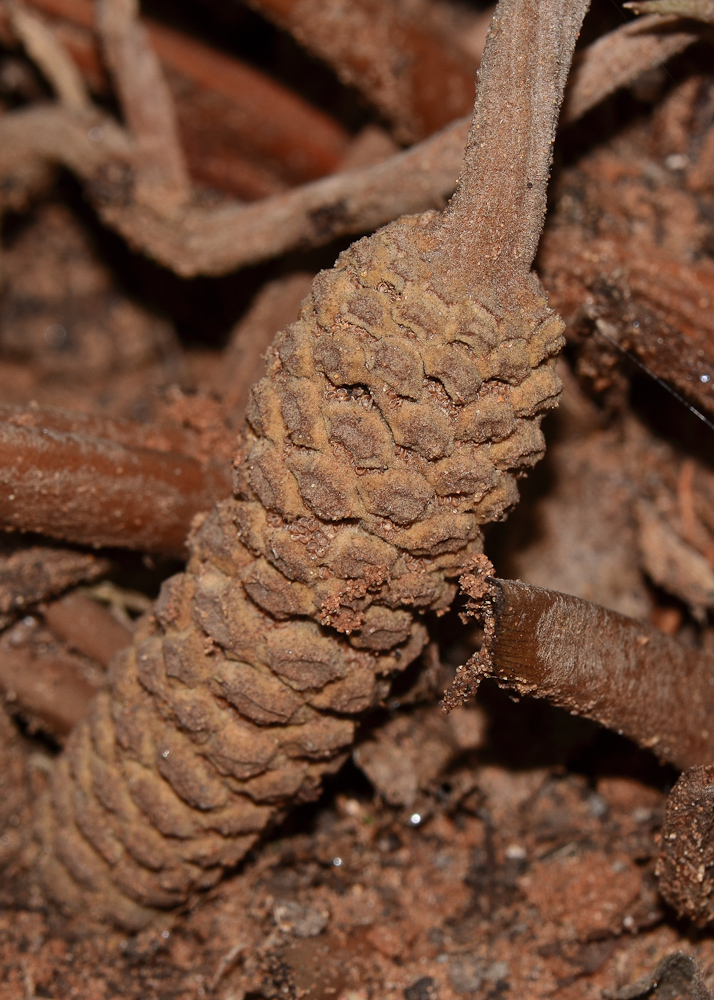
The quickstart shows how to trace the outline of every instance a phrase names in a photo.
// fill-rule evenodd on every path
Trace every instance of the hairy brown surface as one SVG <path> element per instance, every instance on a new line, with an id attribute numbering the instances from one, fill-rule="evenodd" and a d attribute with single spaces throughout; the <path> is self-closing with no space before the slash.
<path id="1" fill-rule="evenodd" d="M 660 759 L 684 768 L 708 761 L 713 756 L 714 738 L 710 723 L 713 708 L 711 678 L 714 673 L 712 657 L 680 643 L 651 626 L 580 599 L 515 581 L 490 579 L 486 584 L 482 574 L 466 575 L 464 585 L 485 619 L 485 644 L 457 675 L 453 692 L 446 693 L 445 707 L 458 703 L 458 693 L 470 683 L 490 675 L 510 691 L 542 697 L 574 714 L 591 718 L 652 750 Z"/>

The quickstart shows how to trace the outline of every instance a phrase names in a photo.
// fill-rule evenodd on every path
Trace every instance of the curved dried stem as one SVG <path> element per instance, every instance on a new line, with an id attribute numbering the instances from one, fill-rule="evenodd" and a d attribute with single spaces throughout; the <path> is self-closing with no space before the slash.
<path id="1" fill-rule="evenodd" d="M 291 33 L 306 48 L 330 65 L 343 82 L 359 90 L 380 112 L 384 119 L 392 123 L 394 132 L 401 141 L 410 142 L 421 139 L 471 110 L 473 105 L 476 64 L 460 52 L 457 44 L 449 44 L 429 6 L 421 6 L 415 11 L 397 3 L 385 3 L 381 0 L 352 0 L 336 3 L 323 0 L 249 0 L 251 6 Z"/>
<path id="2" fill-rule="evenodd" d="M 35 62 L 51 85 L 63 106 L 79 110 L 87 110 L 91 105 L 91 100 L 76 64 L 41 18 L 19 3 L 12 3 L 8 5 L 11 24 L 31 59 Z"/>
<path id="3" fill-rule="evenodd" d="M 643 73 L 656 68 L 683 50 L 699 37 L 686 26 L 680 18 L 652 16 L 626 24 L 597 40 L 575 58 L 573 69 L 573 86 L 568 86 L 562 112 L 562 122 L 567 123 L 576 121 L 608 95 L 634 81 Z"/>
<path id="4" fill-rule="evenodd" d="M 639 14 L 672 15 L 700 20 L 705 23 L 714 24 L 714 0 L 640 0 L 640 2 L 632 2 L 624 4 L 625 7 L 634 11 Z"/>
<path id="5" fill-rule="evenodd" d="M 185 551 L 185 539 L 195 514 L 207 510 L 230 490 L 230 475 L 224 464 L 207 466 L 186 453 L 153 449 L 43 426 L 0 422 L 0 465 L 3 471 L 4 492 L 0 501 L 0 527 L 38 532 L 83 544 L 126 547 L 181 556 Z"/>
<path id="6" fill-rule="evenodd" d="M 188 199 L 190 184 L 179 137 L 174 104 L 158 59 L 150 44 L 146 30 L 139 22 L 137 0 L 97 0 L 97 24 L 106 60 L 115 79 L 124 115 L 136 145 L 134 164 L 137 174 L 135 196 L 139 202 L 150 204 L 159 212 L 170 212 Z"/>
<path id="7" fill-rule="evenodd" d="M 473 274 L 473 280 L 510 288 L 515 277 L 526 275 L 533 263 L 545 215 L 547 188 L 558 116 L 574 48 L 590 0 L 501 0 L 493 19 L 482 62 L 476 104 L 459 187 L 449 207 L 444 228 L 453 270 Z M 498 88 L 489 84 L 498 78 Z"/>
<path id="8" fill-rule="evenodd" d="M 97 112 L 78 114 L 59 107 L 36 106 L 0 116 L 0 175 L 14 194 L 32 184 L 38 160 L 62 164 L 82 179 L 104 222 L 122 235 L 130 245 L 184 277 L 225 274 L 300 247 L 321 246 L 342 235 L 371 231 L 398 216 L 441 207 L 454 189 L 470 124 L 466 119 L 457 120 L 435 136 L 375 166 L 337 174 L 249 205 L 231 201 L 214 208 L 187 206 L 173 218 L 163 217 L 130 197 L 132 182 L 132 147 L 130 137 L 115 121 Z M 643 40 L 628 24 L 586 49 L 573 72 L 566 104 L 568 121 L 574 121 L 610 93 L 698 39 L 696 33 L 648 32 Z M 88 140 L 88 132 L 94 125 L 102 130 L 101 143 Z M 623 66 L 621 74 L 608 70 L 611 65 Z"/>

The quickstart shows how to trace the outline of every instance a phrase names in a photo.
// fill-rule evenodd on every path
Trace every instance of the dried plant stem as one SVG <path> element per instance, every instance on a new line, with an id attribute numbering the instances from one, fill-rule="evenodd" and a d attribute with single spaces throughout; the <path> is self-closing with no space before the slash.
<path id="1" fill-rule="evenodd" d="M 262 163 L 278 176 L 289 182 L 305 182 L 337 170 L 348 146 L 350 135 L 338 121 L 251 66 L 153 20 L 146 19 L 146 28 L 154 50 L 166 69 L 186 76 L 199 91 L 193 99 L 194 115 L 179 106 L 180 123 L 187 142 L 191 145 L 191 135 L 205 145 L 206 140 L 194 116 L 216 103 L 216 96 L 228 102 L 233 114 L 225 113 L 226 122 L 214 121 L 212 127 L 225 133 L 228 128 L 238 129 L 235 144 L 256 162 Z"/>
<path id="2" fill-rule="evenodd" d="M 96 601 L 80 593 L 74 591 L 51 603 L 44 609 L 44 618 L 52 632 L 64 641 L 69 648 L 81 653 L 102 666 L 106 668 L 115 654 L 131 642 L 131 631 L 115 619 L 107 608 Z"/>
<path id="3" fill-rule="evenodd" d="M 152 19 L 141 18 L 151 44 L 168 76 L 169 88 L 182 98 L 177 101 L 178 124 L 187 161 L 193 177 L 234 195 L 256 197 L 279 190 L 286 183 L 303 183 L 332 172 L 338 168 L 350 140 L 348 132 L 334 119 L 254 67 Z M 95 38 L 93 0 L 31 0 L 30 5 L 55 18 L 53 28 L 93 87 L 107 90 Z"/>
<path id="4" fill-rule="evenodd" d="M 231 203 L 210 209 L 187 206 L 177 219 L 166 219 L 131 200 L 131 142 L 115 122 L 97 112 L 86 115 L 71 114 L 64 108 L 37 107 L 6 114 L 0 118 L 0 177 L 6 178 L 8 190 L 17 191 L 34 183 L 37 160 L 63 164 L 83 180 L 103 220 L 122 235 L 128 243 L 183 276 L 218 275 L 272 258 L 298 246 L 318 246 L 344 234 L 370 231 L 402 214 L 441 207 L 454 189 L 469 128 L 468 120 L 458 120 L 435 136 L 377 166 L 341 173 L 250 205 Z M 569 96 L 570 122 L 645 69 L 663 63 L 672 53 L 656 33 L 647 36 L 648 46 L 634 44 L 632 55 L 626 57 L 626 72 L 619 76 L 608 71 L 613 53 L 626 52 L 631 36 L 630 25 L 609 35 L 584 53 Z M 86 136 L 93 124 L 102 128 L 102 143 L 92 143 Z M 698 39 L 695 33 L 681 33 L 682 48 Z"/>
<path id="5" fill-rule="evenodd" d="M 4 628 L 11 620 L 11 615 L 21 613 L 27 608 L 56 596 L 72 586 L 94 580 L 108 571 L 111 565 L 108 561 L 91 554 L 58 547 L 38 546 L 28 546 L 16 536 L 7 536 L 0 552 L 0 623 Z"/>
<path id="6" fill-rule="evenodd" d="M 91 101 L 78 68 L 43 20 L 20 3 L 12 3 L 9 8 L 10 18 L 13 28 L 22 41 L 29 54 L 51 84 L 61 103 L 67 107 L 86 111 L 91 106 Z"/>
<path id="7" fill-rule="evenodd" d="M 682 774 L 668 797 L 661 839 L 661 849 L 656 868 L 660 891 L 669 904 L 674 907 L 678 914 L 701 927 L 714 923 L 714 879 L 711 874 L 714 867 L 714 809 L 711 804 L 714 794 L 714 766 L 710 763 L 690 768 Z"/>
<path id="8" fill-rule="evenodd" d="M 563 121 L 569 123 L 577 120 L 609 94 L 631 83 L 647 71 L 655 69 L 677 54 L 683 51 L 699 37 L 686 23 L 677 17 L 666 18 L 651 16 L 624 25 L 599 39 L 577 56 L 573 69 L 577 86 L 569 87 L 563 107 Z"/>
<path id="9" fill-rule="evenodd" d="M 641 2 L 627 3 L 623 5 L 639 14 L 666 15 L 675 15 L 680 17 L 697 19 L 710 24 L 714 24 L 714 0 L 641 0 Z"/>
<path id="10" fill-rule="evenodd" d="M 17 626 L 0 636 L 0 690 L 8 703 L 9 709 L 30 718 L 31 723 L 58 737 L 64 737 L 85 717 L 92 699 L 101 685 L 101 675 L 91 678 L 87 662 L 57 646 L 47 632 L 41 638 L 46 641 L 32 644 L 17 644 L 15 633 Z"/>
<path id="11" fill-rule="evenodd" d="M 189 197 L 190 183 L 179 138 L 174 105 L 157 57 L 152 48 L 146 30 L 138 20 L 138 0 L 96 0 L 97 22 L 106 61 L 114 78 L 126 122 L 135 144 L 133 163 L 136 175 L 134 196 L 138 202 L 148 204 L 161 214 L 172 214 Z"/>
<path id="12" fill-rule="evenodd" d="M 0 422 L 0 467 L 2 471 L 2 492 L 0 496 L 0 524 L 4 527 L 37 532 L 83 544 L 127 547 L 181 556 L 185 551 L 185 539 L 194 514 L 206 510 L 230 489 L 229 472 L 221 465 L 208 467 L 188 455 L 129 446 L 103 439 L 43 428 L 12 425 Z"/>
<path id="13" fill-rule="evenodd" d="M 532 266 L 545 217 L 546 195 L 557 116 L 548 118 L 539 113 L 539 108 L 561 106 L 568 72 L 583 13 L 582 6 L 576 2 L 561 9 L 532 0 L 522 0 L 520 17 L 512 25 L 507 4 L 500 3 L 496 9 L 479 76 L 497 73 L 502 83 L 498 90 L 479 86 L 472 126 L 457 191 L 446 213 L 446 227 L 454 234 L 448 245 L 454 269 L 478 268 L 474 282 L 489 280 L 503 288 L 504 298 Z M 498 45 L 498 34 L 506 25 L 512 36 L 511 46 Z M 541 58 L 547 44 L 555 49 L 552 59 Z M 538 122 L 537 126 L 523 128 L 524 120 Z"/>
<path id="14" fill-rule="evenodd" d="M 571 227 L 553 228 L 545 238 L 540 257 L 542 277 L 550 292 L 551 300 L 568 322 L 584 315 L 608 337 L 632 352 L 657 376 L 676 388 L 696 405 L 711 412 L 714 408 L 714 319 L 710 304 L 714 299 L 714 268 L 709 260 L 684 263 L 656 248 L 614 238 L 584 240 L 582 232 Z"/>
<path id="15" fill-rule="evenodd" d="M 484 677 L 492 677 L 507 690 L 544 699 L 577 715 L 593 719 L 652 750 L 659 758 L 683 769 L 710 761 L 714 756 L 714 685 L 714 658 L 682 644 L 650 626 L 578 598 L 515 581 L 472 578 L 466 582 L 466 591 L 476 597 L 476 612 L 484 617 L 486 638 L 483 648 L 460 670 L 453 689 L 445 697 L 445 707 L 452 708 Z"/>
<path id="16" fill-rule="evenodd" d="M 0 402 L 0 423 L 6 423 L 19 428 L 35 428 L 43 433 L 52 432 L 106 440 L 123 446 L 189 456 L 204 463 L 219 459 L 219 455 L 207 456 L 205 442 L 200 434 L 194 430 L 176 423 L 141 423 L 131 420 L 48 406 L 40 406 L 34 403 L 24 407 Z M 225 439 L 215 451 L 231 454 L 234 446 L 233 436 L 226 428 Z"/>

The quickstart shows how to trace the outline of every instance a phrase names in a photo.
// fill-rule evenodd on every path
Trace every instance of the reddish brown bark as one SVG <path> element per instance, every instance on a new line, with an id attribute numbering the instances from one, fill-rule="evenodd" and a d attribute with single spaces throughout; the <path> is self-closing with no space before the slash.
<path id="1" fill-rule="evenodd" d="M 486 624 L 484 646 L 457 675 L 456 682 L 444 700 L 447 709 L 461 702 L 463 696 L 484 677 L 494 677 L 501 686 L 522 695 L 544 698 L 574 714 L 588 717 L 630 738 L 654 752 L 661 759 L 683 768 L 705 763 L 714 757 L 714 728 L 711 723 L 714 712 L 714 658 L 681 643 L 646 624 L 578 598 L 515 581 L 489 578 L 482 572 L 464 578 L 466 592 L 476 600 L 475 608 Z"/>
<path id="2" fill-rule="evenodd" d="M 0 462 L 2 486 L 0 497 L 0 522 L 7 528 L 34 531 L 88 545 L 122 546 L 179 555 L 184 552 L 185 540 L 193 515 L 206 510 L 230 488 L 228 472 L 223 465 L 206 467 L 188 455 L 129 446 L 95 437 L 87 437 L 48 428 L 14 426 L 0 422 Z"/>
<path id="3" fill-rule="evenodd" d="M 194 178 L 239 196 L 256 198 L 277 192 L 283 184 L 302 183 L 335 171 L 347 148 L 350 136 L 334 119 L 252 66 L 151 19 L 142 19 L 153 47 L 168 75 L 168 82 L 177 101 L 179 125 L 186 157 Z M 98 54 L 94 32 L 94 12 L 91 0 L 34 0 L 31 5 L 60 20 L 56 23 L 61 37 L 93 87 L 102 83 L 102 63 Z"/>
<path id="4" fill-rule="evenodd" d="M 44 618 L 52 632 L 64 641 L 69 648 L 78 652 L 106 668 L 115 654 L 131 641 L 132 632 L 117 621 L 107 609 L 96 601 L 75 591 L 67 594 L 58 600 L 50 603 L 44 610 Z"/>

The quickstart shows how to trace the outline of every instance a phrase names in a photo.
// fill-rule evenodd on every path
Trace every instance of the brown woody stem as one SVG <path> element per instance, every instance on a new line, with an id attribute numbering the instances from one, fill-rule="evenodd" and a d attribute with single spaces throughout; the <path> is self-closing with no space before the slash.
<path id="1" fill-rule="evenodd" d="M 92 676 L 91 666 L 81 658 L 58 646 L 46 630 L 40 630 L 39 641 L 25 643 L 18 640 L 23 628 L 22 624 L 4 633 L 0 639 L 0 691 L 10 710 L 29 717 L 33 728 L 38 727 L 60 738 L 66 736 L 86 714 L 92 699 L 102 684 L 102 678 L 98 671 Z"/>
<path id="2" fill-rule="evenodd" d="M 131 631 L 115 619 L 107 608 L 95 600 L 75 590 L 48 605 L 44 612 L 45 621 L 52 632 L 65 642 L 68 648 L 81 653 L 107 669 L 114 655 L 131 641 L 132 635 Z"/>
<path id="3" fill-rule="evenodd" d="M 120 546 L 182 556 L 191 519 L 230 491 L 229 472 L 221 466 L 207 468 L 190 455 L 133 446 L 44 427 L 20 426 L 0 422 L 0 467 L 2 471 L 2 489 L 0 493 L 0 525 L 6 529 L 18 528 L 95 546 Z"/>
<path id="4" fill-rule="evenodd" d="M 478 614 L 483 613 L 486 629 L 484 648 L 470 659 L 457 677 L 454 693 L 447 693 L 446 708 L 456 706 L 461 691 L 473 690 L 481 678 L 492 677 L 506 689 L 544 699 L 577 715 L 588 717 L 652 750 L 661 759 L 684 769 L 714 759 L 714 658 L 682 644 L 649 625 L 572 596 L 508 580 L 489 580 L 485 598 L 476 593 Z"/>
<path id="5" fill-rule="evenodd" d="M 566 80 L 576 41 L 590 0 L 501 0 L 495 12 L 480 71 L 476 104 L 459 186 L 448 210 L 445 226 L 449 255 L 456 271 L 474 272 L 472 280 L 482 285 L 485 279 L 496 285 L 509 285 L 531 269 L 545 216 L 547 186 L 552 158 L 552 148 Z"/>

